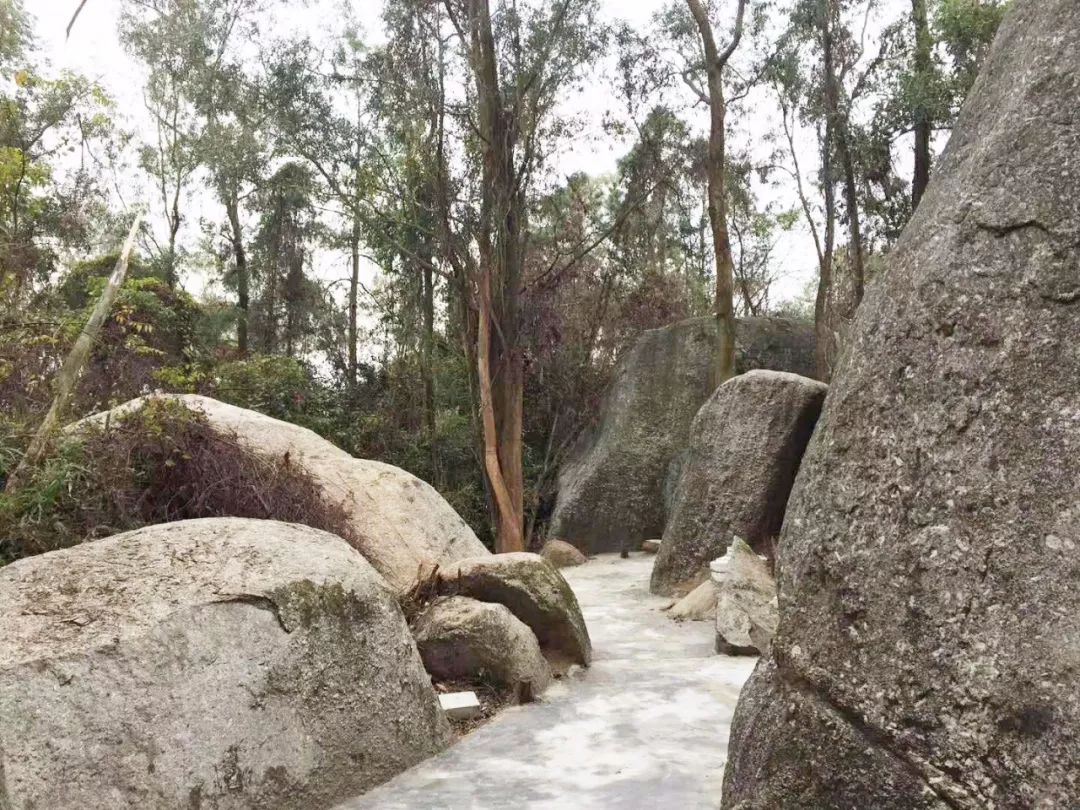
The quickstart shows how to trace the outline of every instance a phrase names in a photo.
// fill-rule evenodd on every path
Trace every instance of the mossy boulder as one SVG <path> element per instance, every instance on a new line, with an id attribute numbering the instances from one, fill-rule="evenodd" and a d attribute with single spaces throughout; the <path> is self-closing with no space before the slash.
<path id="1" fill-rule="evenodd" d="M 279 809 L 328 806 L 360 793 L 444 748 L 450 732 L 393 592 L 371 566 L 339 537 L 299 525 L 230 518 L 185 521 L 147 528 L 18 561 L 0 571 L 0 807 L 72 810 L 91 807 L 184 809 L 198 807 Z"/>
<path id="2" fill-rule="evenodd" d="M 428 672 L 438 680 L 492 686 L 509 691 L 515 696 L 527 700 L 542 693 L 551 682 L 552 672 L 533 631 L 502 604 L 482 602 L 463 596 L 438 598 L 414 621 L 412 629 L 421 657 Z"/>
<path id="3" fill-rule="evenodd" d="M 589 665 L 592 653 L 589 634 L 575 595 L 567 582 L 555 567 L 538 555 L 520 552 L 495 555 L 457 562 L 440 570 L 437 586 L 440 593 L 447 595 L 462 595 L 481 601 L 498 603 L 505 606 L 534 632 L 545 655 L 558 672 L 573 664 Z"/>

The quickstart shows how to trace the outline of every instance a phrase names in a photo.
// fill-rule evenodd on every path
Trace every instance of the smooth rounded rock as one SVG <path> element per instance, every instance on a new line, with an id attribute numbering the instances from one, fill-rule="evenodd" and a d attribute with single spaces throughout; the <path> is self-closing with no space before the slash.
<path id="1" fill-rule="evenodd" d="M 530 628 L 518 619 L 502 604 L 483 602 L 461 596 L 438 598 L 413 622 L 413 634 L 426 669 L 433 677 L 444 681 L 492 684 L 509 690 L 526 700 L 541 694 L 551 682 L 551 669 L 543 655 L 536 637 Z"/>
<path id="2" fill-rule="evenodd" d="M 205 416 L 210 426 L 233 436 L 251 451 L 273 459 L 286 458 L 319 486 L 328 501 L 341 506 L 352 522 L 353 541 L 360 552 L 393 587 L 401 592 L 411 587 L 421 569 L 489 553 L 472 530 L 433 487 L 400 468 L 375 461 L 357 459 L 305 428 L 200 395 L 153 395 L 131 401 L 70 427 L 69 431 L 90 420 L 99 424 L 139 408 L 152 400 L 171 400 Z"/>
<path id="3" fill-rule="evenodd" d="M 592 653 L 588 631 L 575 595 L 559 571 L 539 555 L 520 552 L 492 555 L 458 562 L 439 570 L 438 591 L 445 595 L 459 595 L 504 605 L 534 632 L 545 655 L 558 673 L 573 664 L 589 665 Z"/>
<path id="4" fill-rule="evenodd" d="M 159 810 L 325 807 L 375 786 L 443 748 L 449 741 L 449 729 L 392 590 L 356 551 L 334 535 L 298 525 L 230 518 L 186 521 L 151 527 L 22 560 L 0 570 L 0 806 L 14 810 L 154 809 Z"/>

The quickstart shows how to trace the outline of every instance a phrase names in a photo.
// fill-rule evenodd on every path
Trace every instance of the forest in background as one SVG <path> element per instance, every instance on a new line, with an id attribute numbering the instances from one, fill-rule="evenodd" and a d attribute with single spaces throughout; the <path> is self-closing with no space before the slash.
<path id="1" fill-rule="evenodd" d="M 816 320 L 823 377 L 864 288 L 915 209 L 933 169 L 935 139 L 951 128 L 1006 4 L 987 0 L 912 0 L 874 37 L 866 32 L 874 0 L 791 0 L 787 2 L 672 0 L 644 30 L 600 21 L 592 0 L 388 0 L 380 20 L 360 19 L 344 1 L 332 45 L 267 34 L 284 5 L 270 0 L 126 0 L 120 22 L 120 41 L 148 78 L 143 94 L 153 137 L 126 130 L 123 112 L 93 79 L 52 70 L 35 46 L 30 10 L 19 0 L 0 1 L 0 476 L 13 472 L 52 401 L 59 369 L 108 283 L 124 235 L 138 211 L 146 212 L 133 261 L 65 415 L 69 421 L 154 390 L 202 393 L 311 428 L 354 455 L 399 465 L 435 485 L 486 542 L 503 550 L 526 546 L 541 536 L 561 461 L 595 416 L 616 362 L 642 331 L 687 317 L 788 315 Z M 79 524 L 64 505 L 89 482 L 106 487 L 85 449 L 50 454 L 25 486 L 0 497 L 0 538 L 34 534 L 40 551 L 117 528 Z M 632 142 L 613 173 L 560 175 L 557 162 L 583 132 L 582 116 L 566 100 L 602 80 L 621 109 L 604 117 L 612 135 Z M 802 299 L 776 302 L 777 243 L 794 226 L 812 233 L 818 277 Z M 778 113 L 767 160 L 759 161 L 740 122 L 764 104 Z M 166 417 L 152 447 L 135 444 L 128 451 L 160 459 L 179 429 Z M 335 280 L 317 272 L 317 255 L 341 256 L 348 277 Z M 142 200 L 120 184 L 117 166 L 126 161 L 140 172 Z M 380 270 L 375 285 L 364 281 L 368 264 Z M 16 554 L 0 540 L 0 563 Z M 809 162 L 799 139 L 814 143 Z"/>

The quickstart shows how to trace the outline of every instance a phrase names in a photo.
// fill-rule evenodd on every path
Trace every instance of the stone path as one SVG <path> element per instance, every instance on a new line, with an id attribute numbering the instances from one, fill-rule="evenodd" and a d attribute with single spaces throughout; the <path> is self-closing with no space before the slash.
<path id="1" fill-rule="evenodd" d="M 714 653 L 711 623 L 675 624 L 659 610 L 669 602 L 647 592 L 653 557 L 634 554 L 628 561 L 606 554 L 581 567 L 563 570 L 579 598 L 594 645 L 594 664 L 587 671 L 554 686 L 540 703 L 509 709 L 438 756 L 419 765 L 337 810 L 518 810 L 714 810 L 718 807 L 731 716 L 740 690 L 753 668 L 754 659 L 720 657 Z"/>

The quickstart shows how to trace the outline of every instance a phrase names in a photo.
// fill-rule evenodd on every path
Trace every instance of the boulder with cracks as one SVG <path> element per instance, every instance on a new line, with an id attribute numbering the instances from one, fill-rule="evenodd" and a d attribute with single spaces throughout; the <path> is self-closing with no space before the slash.
<path id="1" fill-rule="evenodd" d="M 649 585 L 654 593 L 665 595 L 685 593 L 708 577 L 708 563 L 724 555 L 735 534 L 741 537 L 757 551 L 771 557 L 773 543 L 780 532 L 790 491 L 828 390 L 825 384 L 795 374 L 757 369 L 733 378 L 721 385 L 699 411 L 692 425 L 689 446 Z"/>
<path id="2" fill-rule="evenodd" d="M 1011 6 L 925 197 L 883 271 L 868 290 L 792 495 L 779 547 L 780 625 L 770 651 L 743 692 L 734 720 L 722 804 L 727 809 L 1023 810 L 1080 807 L 1080 691 L 1076 686 L 1080 663 L 1080 435 L 1080 194 L 1080 18 L 1075 0 L 1017 0 Z"/>
<path id="3" fill-rule="evenodd" d="M 444 748 L 450 732 L 393 592 L 355 550 L 333 535 L 303 526 L 245 519 L 205 519 L 155 526 L 23 560 L 0 571 L 0 808 L 61 810 L 217 807 L 222 809 L 324 807 L 364 791 Z"/>

